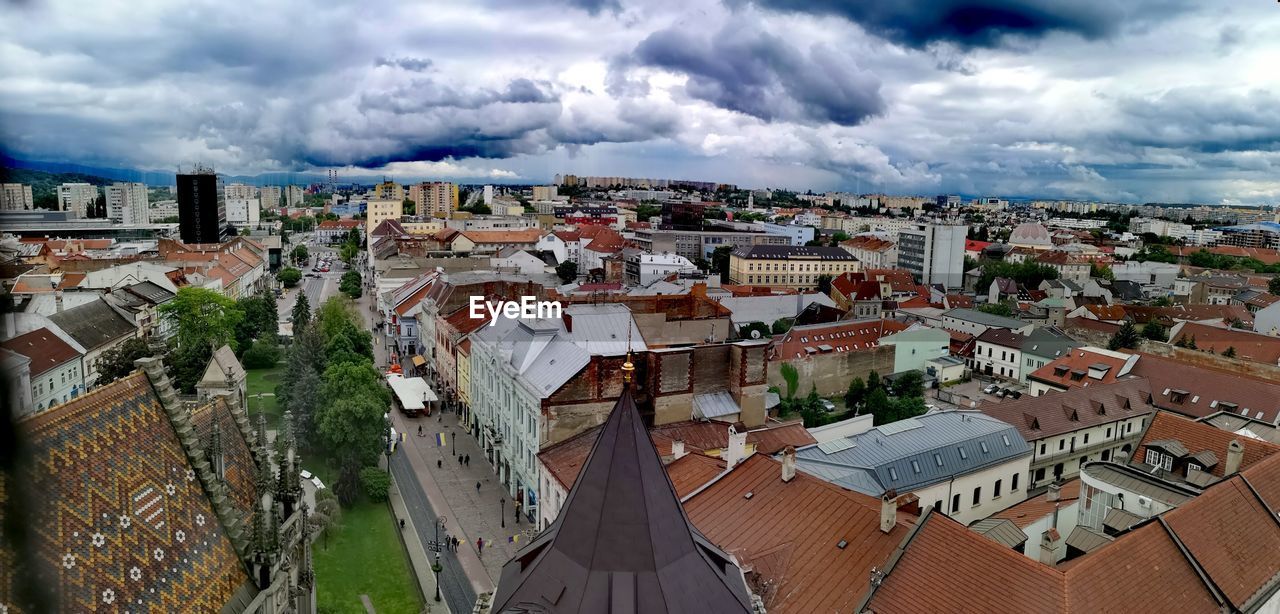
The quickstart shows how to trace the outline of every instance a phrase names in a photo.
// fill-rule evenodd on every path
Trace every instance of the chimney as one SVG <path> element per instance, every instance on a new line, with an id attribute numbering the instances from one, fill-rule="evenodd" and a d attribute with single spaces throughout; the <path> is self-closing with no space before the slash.
<path id="1" fill-rule="evenodd" d="M 1046 500 L 1050 502 L 1056 502 L 1060 500 L 1061 485 L 1055 482 L 1049 485 L 1046 495 Z"/>
<path id="2" fill-rule="evenodd" d="M 727 464 L 727 468 L 732 468 L 744 459 L 746 455 L 746 428 L 742 427 L 740 432 L 736 425 L 731 425 L 728 430 L 728 443 L 722 455 Z"/>
<path id="3" fill-rule="evenodd" d="M 794 479 L 796 470 L 796 452 L 793 446 L 787 446 L 784 450 L 782 455 L 781 476 L 783 482 L 788 483 Z"/>
<path id="4" fill-rule="evenodd" d="M 60 314 L 63 310 L 64 306 L 63 296 L 63 292 L 60 288 L 54 291 L 55 303 L 55 312 Z"/>
<path id="5" fill-rule="evenodd" d="M 1060 534 L 1056 528 L 1051 528 L 1042 534 L 1041 543 L 1040 561 L 1047 565 L 1056 565 L 1059 560 L 1061 560 L 1060 554 L 1062 549 L 1062 540 Z"/>
<path id="6" fill-rule="evenodd" d="M 677 460 L 686 455 L 683 439 L 677 439 L 672 441 L 671 447 L 672 457 L 672 461 Z"/>
<path id="7" fill-rule="evenodd" d="M 1242 463 L 1244 450 L 1243 446 L 1239 441 L 1234 439 L 1229 443 L 1226 458 L 1226 462 L 1224 468 L 1224 475 L 1229 476 L 1238 472 Z"/>
<path id="8" fill-rule="evenodd" d="M 890 489 L 882 495 L 882 499 L 880 523 L 880 530 L 884 533 L 890 533 L 896 524 L 897 511 L 896 490 Z"/>

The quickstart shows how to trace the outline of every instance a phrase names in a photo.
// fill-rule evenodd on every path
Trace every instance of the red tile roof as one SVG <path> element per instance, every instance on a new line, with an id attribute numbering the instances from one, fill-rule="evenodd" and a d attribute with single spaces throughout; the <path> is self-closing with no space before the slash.
<path id="1" fill-rule="evenodd" d="M 536 243 L 541 237 L 543 233 L 539 228 L 515 230 L 462 231 L 461 234 L 477 245 L 488 244 Z"/>
<path id="2" fill-rule="evenodd" d="M 1083 347 L 1071 350 L 1069 354 L 1048 363 L 1028 375 L 1028 379 L 1039 381 L 1062 388 L 1082 387 L 1090 385 L 1106 384 L 1116 381 L 1127 360 L 1122 358 L 1101 353 L 1094 348 Z M 1099 364 L 1109 367 L 1100 379 L 1090 376 L 1090 367 Z"/>
<path id="3" fill-rule="evenodd" d="M 1146 378 L 1150 383 L 1154 404 L 1158 407 L 1194 417 L 1203 417 L 1219 411 L 1228 411 L 1273 423 L 1280 419 L 1280 382 L 1260 377 L 1252 377 L 1236 372 L 1183 362 L 1171 358 L 1142 353 L 1132 371 L 1132 375 Z M 1172 394 L 1173 390 L 1184 390 L 1189 393 L 1180 401 Z M 1236 407 L 1230 408 L 1223 403 L 1232 403 Z"/>
<path id="4" fill-rule="evenodd" d="M 1075 561 L 1067 569 L 1066 612 L 1201 612 L 1220 611 L 1217 604 L 1194 569 L 1165 529 L 1158 523 L 1148 523 L 1119 538 L 1114 542 Z"/>
<path id="5" fill-rule="evenodd" d="M 993 515 L 992 518 L 1010 520 L 1020 528 L 1024 528 L 1043 518 L 1050 515 L 1058 508 L 1078 499 L 1080 492 L 1080 481 L 1077 477 L 1061 484 L 1059 501 L 1049 501 L 1047 492 L 1025 500 Z"/>
<path id="6" fill-rule="evenodd" d="M 1192 455 L 1211 450 L 1219 462 L 1209 469 L 1210 473 L 1223 478 L 1228 446 L 1233 439 L 1243 444 L 1244 452 L 1240 468 L 1242 470 L 1280 451 L 1280 446 L 1263 440 L 1251 438 L 1165 411 L 1156 412 L 1144 433 L 1131 458 L 1140 462 L 1145 458 L 1147 444 L 1151 442 L 1171 439 L 1180 442 Z"/>
<path id="7" fill-rule="evenodd" d="M 846 490 L 799 471 L 791 482 L 782 482 L 780 462 L 757 453 L 683 503 L 688 517 L 704 536 L 736 557 L 747 574 L 748 581 L 771 614 L 804 614 L 822 612 L 853 612 L 868 589 L 871 569 L 884 564 L 908 532 L 908 526 L 900 522 L 887 534 L 879 530 L 879 500 Z M 844 548 L 837 547 L 841 539 L 848 542 Z"/>
<path id="8" fill-rule="evenodd" d="M 30 361 L 30 376 L 34 378 L 45 373 L 50 370 L 80 357 L 80 353 L 47 328 L 43 327 L 0 343 L 0 346 L 27 357 Z"/>
<path id="9" fill-rule="evenodd" d="M 909 325 L 892 320 L 862 320 L 858 321 L 842 321 L 793 327 L 770 346 L 770 360 L 790 360 L 807 357 L 811 355 L 834 354 L 863 350 L 876 347 L 880 338 L 905 330 Z M 825 349 L 819 346 L 825 346 L 830 349 Z"/>
<path id="10" fill-rule="evenodd" d="M 1210 351 L 1220 355 L 1226 352 L 1228 348 L 1234 348 L 1236 358 L 1273 365 L 1280 364 L 1280 338 L 1240 330 L 1215 327 L 1191 322 L 1183 324 L 1176 337 L 1170 337 L 1170 344 L 1184 339 L 1188 341 L 1194 338 L 1197 350 Z"/>
<path id="11" fill-rule="evenodd" d="M 678 496 L 683 498 L 709 482 L 725 471 L 726 461 L 700 454 L 692 453 L 683 456 L 666 465 L 666 469 Z"/>

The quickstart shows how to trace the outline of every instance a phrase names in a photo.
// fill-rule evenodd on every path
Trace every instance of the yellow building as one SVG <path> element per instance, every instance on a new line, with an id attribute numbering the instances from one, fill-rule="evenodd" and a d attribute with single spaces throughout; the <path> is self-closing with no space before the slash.
<path id="1" fill-rule="evenodd" d="M 444 229 L 446 224 L 441 220 L 434 219 L 422 221 L 402 221 L 401 225 L 409 234 L 432 234 Z"/>
<path id="2" fill-rule="evenodd" d="M 389 181 L 384 181 L 376 186 L 375 191 L 375 196 L 377 200 L 394 200 L 403 201 L 405 197 L 404 187 L 397 183 Z"/>
<path id="3" fill-rule="evenodd" d="M 421 217 L 428 217 L 447 218 L 451 212 L 456 211 L 459 206 L 459 191 L 457 185 L 449 182 L 423 182 L 410 186 L 409 197 L 415 204 L 414 215 Z"/>
<path id="4" fill-rule="evenodd" d="M 846 272 L 859 272 L 862 264 L 851 254 L 839 247 L 819 247 L 772 245 L 755 245 L 736 249 L 731 253 L 729 265 L 730 282 L 735 284 L 758 285 L 805 290 L 816 289 L 819 277 L 823 275 L 834 277 Z"/>
<path id="5" fill-rule="evenodd" d="M 390 219 L 398 219 L 402 216 L 403 208 L 403 204 L 402 200 L 373 200 L 367 202 L 366 215 L 366 232 L 368 236 L 384 221 Z"/>

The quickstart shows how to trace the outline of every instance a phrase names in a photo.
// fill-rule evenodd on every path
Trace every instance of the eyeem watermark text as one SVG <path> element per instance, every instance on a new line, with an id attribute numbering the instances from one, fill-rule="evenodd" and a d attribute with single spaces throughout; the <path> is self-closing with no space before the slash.
<path id="1" fill-rule="evenodd" d="M 496 325 L 497 317 L 501 315 L 510 319 L 537 319 L 546 318 L 557 319 L 562 317 L 562 305 L 557 301 L 540 301 L 534 296 L 522 296 L 519 301 L 500 301 L 488 302 L 484 296 L 471 296 L 470 301 L 470 318 L 477 319 L 488 317 L 490 326 Z"/>

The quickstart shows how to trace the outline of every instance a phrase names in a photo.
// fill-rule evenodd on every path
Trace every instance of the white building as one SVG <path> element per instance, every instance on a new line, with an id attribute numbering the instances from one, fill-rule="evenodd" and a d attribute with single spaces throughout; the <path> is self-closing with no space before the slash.
<path id="1" fill-rule="evenodd" d="M 791 246 L 804 246 L 810 241 L 814 239 L 816 231 L 814 227 L 797 224 L 792 224 L 782 225 L 764 222 L 756 222 L 755 226 L 762 230 L 767 234 L 786 236 L 789 237 Z"/>
<path id="2" fill-rule="evenodd" d="M 11 183 L 0 184 L 0 210 L 10 211 L 29 210 L 34 208 L 34 201 L 31 186 L 23 184 Z"/>
<path id="3" fill-rule="evenodd" d="M 126 225 L 145 224 L 150 223 L 147 185 L 140 183 L 125 183 L 117 182 L 105 188 L 105 196 L 107 216 L 112 222 Z"/>
<path id="4" fill-rule="evenodd" d="M 31 410 L 37 413 L 73 399 L 85 392 L 83 356 L 82 348 L 75 347 L 47 328 L 40 328 L 5 341 L 0 346 L 30 359 L 29 371 Z"/>
<path id="5" fill-rule="evenodd" d="M 964 267 L 963 262 L 967 226 L 924 223 L 903 229 L 898 233 L 897 248 L 898 267 L 909 271 L 924 284 L 941 284 L 947 288 L 959 288 L 963 286 Z"/>
<path id="6" fill-rule="evenodd" d="M 809 211 L 799 213 L 795 216 L 794 221 L 795 224 L 805 226 L 818 227 L 822 227 L 822 217 L 818 213 Z"/>
<path id="7" fill-rule="evenodd" d="M 285 194 L 286 206 L 291 208 L 296 207 L 302 207 L 304 203 L 304 191 L 300 186 L 292 185 L 285 186 Z"/>
<path id="8" fill-rule="evenodd" d="M 89 217 L 88 210 L 97 200 L 100 191 L 96 186 L 86 183 L 62 183 L 58 189 L 59 206 L 62 211 L 71 211 L 74 217 L 82 219 Z"/>
<path id="9" fill-rule="evenodd" d="M 865 432 L 798 449 L 795 463 L 798 469 L 841 487 L 879 498 L 889 492 L 917 495 L 921 508 L 931 507 L 963 524 L 990 516 L 1024 499 L 1029 485 L 1031 447 L 1013 426 L 976 412 L 966 411 L 943 411 L 877 426 Z"/>
<path id="10" fill-rule="evenodd" d="M 165 200 L 152 203 L 149 210 L 149 219 L 152 223 L 156 223 L 160 220 L 179 217 L 179 210 L 177 200 Z"/>
<path id="11" fill-rule="evenodd" d="M 1026 339 L 1024 335 L 1004 329 L 990 328 L 977 337 L 973 359 L 971 367 L 975 372 L 1004 379 L 1021 379 L 1022 345 Z"/>
<path id="12" fill-rule="evenodd" d="M 512 272 L 532 276 L 544 273 L 547 265 L 541 260 L 527 251 L 514 247 L 506 247 L 490 258 L 490 269 L 502 272 Z"/>
<path id="13" fill-rule="evenodd" d="M 483 203 L 488 206 L 492 204 L 494 195 L 494 186 L 490 185 L 485 185 L 483 188 Z"/>
<path id="14" fill-rule="evenodd" d="M 226 218 L 229 223 L 242 225 L 255 226 L 259 223 L 261 206 L 258 198 L 235 198 L 227 197 L 225 201 Z"/>
<path id="15" fill-rule="evenodd" d="M 625 280 L 627 284 L 645 286 L 664 278 L 673 273 L 693 273 L 698 271 L 697 267 L 688 259 L 675 254 L 650 254 L 638 253 L 627 258 L 624 267 Z"/>
<path id="16" fill-rule="evenodd" d="M 262 207 L 269 209 L 274 209 L 278 208 L 282 205 L 281 201 L 282 197 L 282 189 L 277 186 L 267 186 L 260 189 L 260 203 Z"/>
<path id="17" fill-rule="evenodd" d="M 239 199 L 254 199 L 258 198 L 258 189 L 254 186 L 237 183 L 226 185 L 224 195 L 226 200 Z"/>

